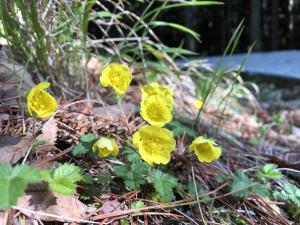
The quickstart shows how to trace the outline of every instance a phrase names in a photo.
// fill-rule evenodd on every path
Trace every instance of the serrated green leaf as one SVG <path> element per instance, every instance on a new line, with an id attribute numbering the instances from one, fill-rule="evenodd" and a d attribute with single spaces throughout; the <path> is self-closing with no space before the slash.
<path id="1" fill-rule="evenodd" d="M 61 165 L 57 168 L 51 174 L 49 171 L 42 174 L 44 178 L 49 184 L 50 189 L 54 191 L 65 195 L 69 195 L 75 193 L 76 191 L 76 185 L 75 183 L 83 179 L 80 173 L 80 169 L 79 167 L 72 164 L 67 164 L 67 163 Z"/>
<path id="2" fill-rule="evenodd" d="M 80 142 L 84 142 L 88 143 L 93 141 L 96 140 L 97 140 L 97 136 L 96 135 L 92 133 L 87 133 L 89 134 L 82 135 L 80 138 Z"/>
<path id="3" fill-rule="evenodd" d="M 255 182 L 247 176 L 247 175 L 240 171 L 238 171 L 233 177 L 233 181 L 231 185 L 231 192 L 233 192 L 233 195 L 237 197 L 246 197 L 251 195 L 252 194 L 256 194 L 265 197 L 267 197 L 271 194 L 270 193 L 266 185 Z"/>
<path id="4" fill-rule="evenodd" d="M 188 184 L 187 187 L 188 194 L 192 199 L 196 199 L 197 197 L 198 192 L 198 196 L 205 195 L 206 193 L 202 185 L 198 182 L 195 183 L 195 184 L 192 182 Z M 199 199 L 201 200 L 206 203 L 207 203 L 211 202 L 211 198 L 207 195 Z M 195 185 L 196 187 L 197 188 L 195 190 Z M 196 190 L 197 189 L 197 193 L 196 192 Z"/>
<path id="5" fill-rule="evenodd" d="M 42 178 L 39 171 L 37 169 L 24 165 L 17 166 L 13 168 L 7 164 L 0 164 L 0 208 L 4 209 L 8 209 L 12 205 L 16 204 L 18 198 L 24 194 L 26 186 L 30 183 L 34 183 L 42 181 Z"/>
<path id="6" fill-rule="evenodd" d="M 72 153 L 73 156 L 76 156 L 84 154 L 89 153 L 92 148 L 92 147 L 94 144 L 98 139 L 95 134 L 91 133 L 83 135 L 80 138 L 80 143 L 79 143 L 73 148 Z"/>
<path id="7" fill-rule="evenodd" d="M 252 191 L 251 186 L 252 186 L 254 182 L 243 173 L 239 171 L 233 176 L 233 181 L 231 185 L 231 192 L 233 192 L 233 195 L 239 197 L 244 197 L 248 196 L 252 194 Z"/>
<path id="8" fill-rule="evenodd" d="M 166 126 L 170 129 L 171 129 L 174 135 L 174 137 L 178 137 L 185 134 L 190 137 L 196 137 L 196 132 L 190 128 L 184 125 L 178 121 L 172 121 Z"/>
<path id="9" fill-rule="evenodd" d="M 102 185 L 106 185 L 110 183 L 111 179 L 111 175 L 109 174 L 102 174 L 98 176 L 97 179 L 97 183 Z"/>
<path id="10" fill-rule="evenodd" d="M 74 156 L 83 155 L 81 154 L 86 154 L 90 149 L 82 144 L 83 143 L 79 143 L 73 148 L 72 152 L 72 155 Z"/>
<path id="11" fill-rule="evenodd" d="M 156 191 L 159 195 L 161 200 L 164 202 L 169 202 L 173 199 L 174 195 L 173 190 L 177 185 L 178 187 L 178 182 L 177 178 L 171 175 L 164 173 L 159 170 L 152 170 L 150 176 L 150 180 L 152 184 L 153 184 Z"/>
<path id="12" fill-rule="evenodd" d="M 140 188 L 141 184 L 144 184 L 145 182 L 145 178 L 148 172 L 148 167 L 145 163 L 141 162 L 136 162 L 131 165 L 117 166 L 113 168 L 114 170 L 115 175 L 122 178 L 124 182 L 126 187 L 132 190 Z"/>
<path id="13" fill-rule="evenodd" d="M 284 191 L 286 191 L 288 199 L 298 206 L 300 209 L 300 189 L 296 186 L 292 184 L 288 183 L 284 183 Z"/>
<path id="14" fill-rule="evenodd" d="M 141 161 L 141 159 L 140 155 L 137 150 L 134 149 L 128 146 L 126 146 L 123 151 L 124 154 L 126 154 L 127 158 L 128 161 L 132 163 L 139 162 Z"/>
<path id="15" fill-rule="evenodd" d="M 283 177 L 283 174 L 277 169 L 277 165 L 273 164 L 267 164 L 261 167 L 257 170 L 257 176 L 261 179 L 263 180 L 268 179 L 279 179 Z"/>

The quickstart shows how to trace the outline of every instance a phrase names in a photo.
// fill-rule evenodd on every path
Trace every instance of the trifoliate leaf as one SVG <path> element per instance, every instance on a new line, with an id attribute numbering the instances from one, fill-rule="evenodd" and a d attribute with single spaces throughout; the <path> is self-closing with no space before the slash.
<path id="1" fill-rule="evenodd" d="M 16 204 L 18 198 L 24 194 L 26 186 L 30 183 L 34 183 L 42 181 L 40 173 L 37 169 L 30 167 L 26 165 L 17 166 L 13 168 L 7 164 L 0 164 L 0 208 L 4 209 L 8 209 L 12 205 Z"/>
<path id="2" fill-rule="evenodd" d="M 174 135 L 174 137 L 177 137 L 182 135 L 185 134 L 188 136 L 192 137 L 196 137 L 196 132 L 188 127 L 177 121 L 173 121 L 171 122 L 166 126 L 170 129 L 171 129 Z"/>
<path id="3" fill-rule="evenodd" d="M 72 153 L 75 157 L 76 156 L 88 153 L 92 148 L 92 147 L 94 144 L 98 139 L 95 134 L 90 133 L 88 134 L 82 135 L 80 138 L 80 142 L 73 148 Z"/>
<path id="4" fill-rule="evenodd" d="M 83 179 L 80 173 L 80 169 L 79 167 L 72 164 L 62 164 L 57 168 L 53 171 L 46 171 L 42 174 L 44 178 L 49 184 L 50 189 L 56 192 L 61 194 L 68 195 L 72 194 L 76 192 L 76 185 L 75 183 Z"/>
<path id="5" fill-rule="evenodd" d="M 277 165 L 273 164 L 267 164 L 261 167 L 257 170 L 257 175 L 260 179 L 264 180 L 269 179 L 279 179 L 283 177 L 283 174 L 277 169 Z"/>
<path id="6" fill-rule="evenodd" d="M 173 190 L 178 184 L 177 178 L 174 177 L 174 176 L 164 173 L 159 170 L 152 170 L 150 176 L 150 180 L 152 184 L 153 184 L 156 191 L 159 195 L 161 200 L 164 202 L 169 202 L 173 199 L 174 195 Z"/>

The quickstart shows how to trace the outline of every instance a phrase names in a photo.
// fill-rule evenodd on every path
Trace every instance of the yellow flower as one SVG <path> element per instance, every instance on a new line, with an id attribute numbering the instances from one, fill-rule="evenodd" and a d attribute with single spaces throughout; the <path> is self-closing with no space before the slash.
<path id="1" fill-rule="evenodd" d="M 203 104 L 203 102 L 201 98 L 200 98 L 196 100 L 195 99 L 194 105 L 196 109 L 198 109 L 202 108 Z"/>
<path id="2" fill-rule="evenodd" d="M 168 88 L 167 86 L 161 85 L 155 82 L 153 82 L 148 85 L 144 85 L 141 89 L 142 93 L 142 98 L 143 100 L 154 95 L 158 95 L 163 96 L 166 102 L 171 109 L 173 108 L 173 102 L 174 104 L 173 95 L 173 91 Z"/>
<path id="3" fill-rule="evenodd" d="M 132 78 L 132 74 L 129 69 L 127 65 L 121 64 L 113 63 L 111 64 L 106 66 L 103 70 L 100 77 L 100 82 L 103 87 L 106 87 L 111 86 L 115 91 L 117 95 L 122 95 L 125 93 L 129 86 L 131 82 Z"/>
<path id="4" fill-rule="evenodd" d="M 133 138 L 133 143 L 135 147 L 137 147 L 142 158 L 144 160 L 149 164 L 152 165 L 153 163 L 158 164 L 166 164 L 170 161 L 171 157 L 171 153 L 174 149 L 176 145 L 176 142 L 173 136 L 173 133 L 167 129 L 151 125 L 142 126 L 138 131 L 134 133 Z"/>
<path id="5" fill-rule="evenodd" d="M 94 152 L 98 152 L 98 156 L 101 158 L 102 158 L 106 157 L 110 155 L 117 156 L 119 151 L 119 149 L 115 140 L 107 137 L 102 137 L 93 145 L 92 149 Z"/>
<path id="6" fill-rule="evenodd" d="M 194 151 L 197 157 L 200 162 L 205 162 L 209 163 L 215 160 L 219 159 L 219 158 L 221 155 L 222 151 L 220 147 L 217 147 L 217 145 L 213 140 L 200 136 L 195 139 L 189 147 L 189 151 L 192 152 Z"/>
<path id="7" fill-rule="evenodd" d="M 35 113 L 37 117 L 42 118 L 46 118 L 52 115 L 57 109 L 57 102 L 55 98 L 49 94 L 46 90 L 50 85 L 50 83 L 48 82 L 41 82 L 30 90 L 27 97 L 27 107 L 30 115 L 34 114 Z"/>
<path id="8" fill-rule="evenodd" d="M 140 113 L 144 120 L 151 124 L 151 125 L 155 125 L 161 127 L 162 127 L 167 123 L 169 123 L 172 119 L 171 109 L 169 108 L 167 102 L 166 104 L 166 99 L 159 95 L 155 95 L 148 97 L 141 102 L 141 113 Z"/>

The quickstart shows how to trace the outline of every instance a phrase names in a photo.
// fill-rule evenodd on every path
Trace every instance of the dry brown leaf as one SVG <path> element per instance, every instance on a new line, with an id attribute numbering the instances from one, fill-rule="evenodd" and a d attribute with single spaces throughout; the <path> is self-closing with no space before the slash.
<path id="1" fill-rule="evenodd" d="M 40 186 L 42 190 L 36 190 L 31 192 L 27 192 L 27 194 L 19 199 L 17 204 L 17 208 L 24 214 L 29 217 L 42 220 L 43 221 L 48 221 L 71 222 L 76 222 L 76 220 L 83 219 L 86 214 L 87 210 L 87 206 L 78 200 L 78 198 L 74 196 L 66 196 L 56 193 L 52 192 L 43 186 Z M 55 217 L 48 215 L 42 215 L 43 213 L 48 214 L 55 215 Z M 38 212 L 33 214 L 31 211 Z"/>
<path id="2" fill-rule="evenodd" d="M 9 163 L 14 164 L 18 162 L 20 158 L 24 157 L 27 151 L 28 151 L 32 144 L 34 139 L 31 137 L 17 137 L 2 135 L 0 135 L 0 163 L 6 162 Z"/>
<path id="3" fill-rule="evenodd" d="M 121 203 L 119 201 L 115 200 L 111 201 L 104 202 L 102 206 L 101 207 L 99 212 L 102 214 L 105 214 L 113 212 L 117 212 L 122 211 L 121 207 Z"/>
<path id="4" fill-rule="evenodd" d="M 121 104 L 121 106 L 117 105 L 108 106 L 100 107 L 95 107 L 93 110 L 94 115 L 97 117 L 107 120 L 115 121 L 119 121 L 125 117 L 126 118 L 130 117 L 135 111 L 136 107 L 134 104 L 130 103 L 123 103 L 125 104 Z"/>
<path id="5" fill-rule="evenodd" d="M 52 117 L 43 125 L 42 132 L 40 135 L 38 135 L 36 139 L 41 141 L 45 141 L 48 145 L 55 145 L 55 143 L 57 139 L 57 129 L 58 131 L 57 125 L 57 121 Z"/>

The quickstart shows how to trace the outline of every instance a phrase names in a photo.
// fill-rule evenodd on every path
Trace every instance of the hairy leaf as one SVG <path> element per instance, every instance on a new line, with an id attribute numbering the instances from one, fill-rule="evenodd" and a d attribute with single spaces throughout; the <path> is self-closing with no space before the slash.
<path id="1" fill-rule="evenodd" d="M 67 163 L 61 165 L 53 171 L 44 171 L 42 175 L 43 175 L 44 178 L 49 184 L 50 189 L 56 192 L 61 194 L 68 195 L 72 194 L 76 192 L 76 185 L 75 183 L 83 179 L 80 173 L 80 169 L 79 167 L 72 164 L 67 164 Z"/>
<path id="2" fill-rule="evenodd" d="M 18 198 L 24 194 L 26 186 L 30 183 L 34 183 L 42 181 L 42 178 L 39 171 L 37 169 L 30 167 L 26 165 L 22 165 L 14 167 L 14 168 L 7 164 L 0 164 L 0 208 L 6 209 L 15 204 L 16 204 Z"/>
<path id="3" fill-rule="evenodd" d="M 156 191 L 159 195 L 161 200 L 164 202 L 170 202 L 174 196 L 173 190 L 177 185 L 178 187 L 178 180 L 174 176 L 167 174 L 155 169 L 154 171 L 153 169 L 150 175 L 150 180 L 152 184 L 153 184 Z"/>

